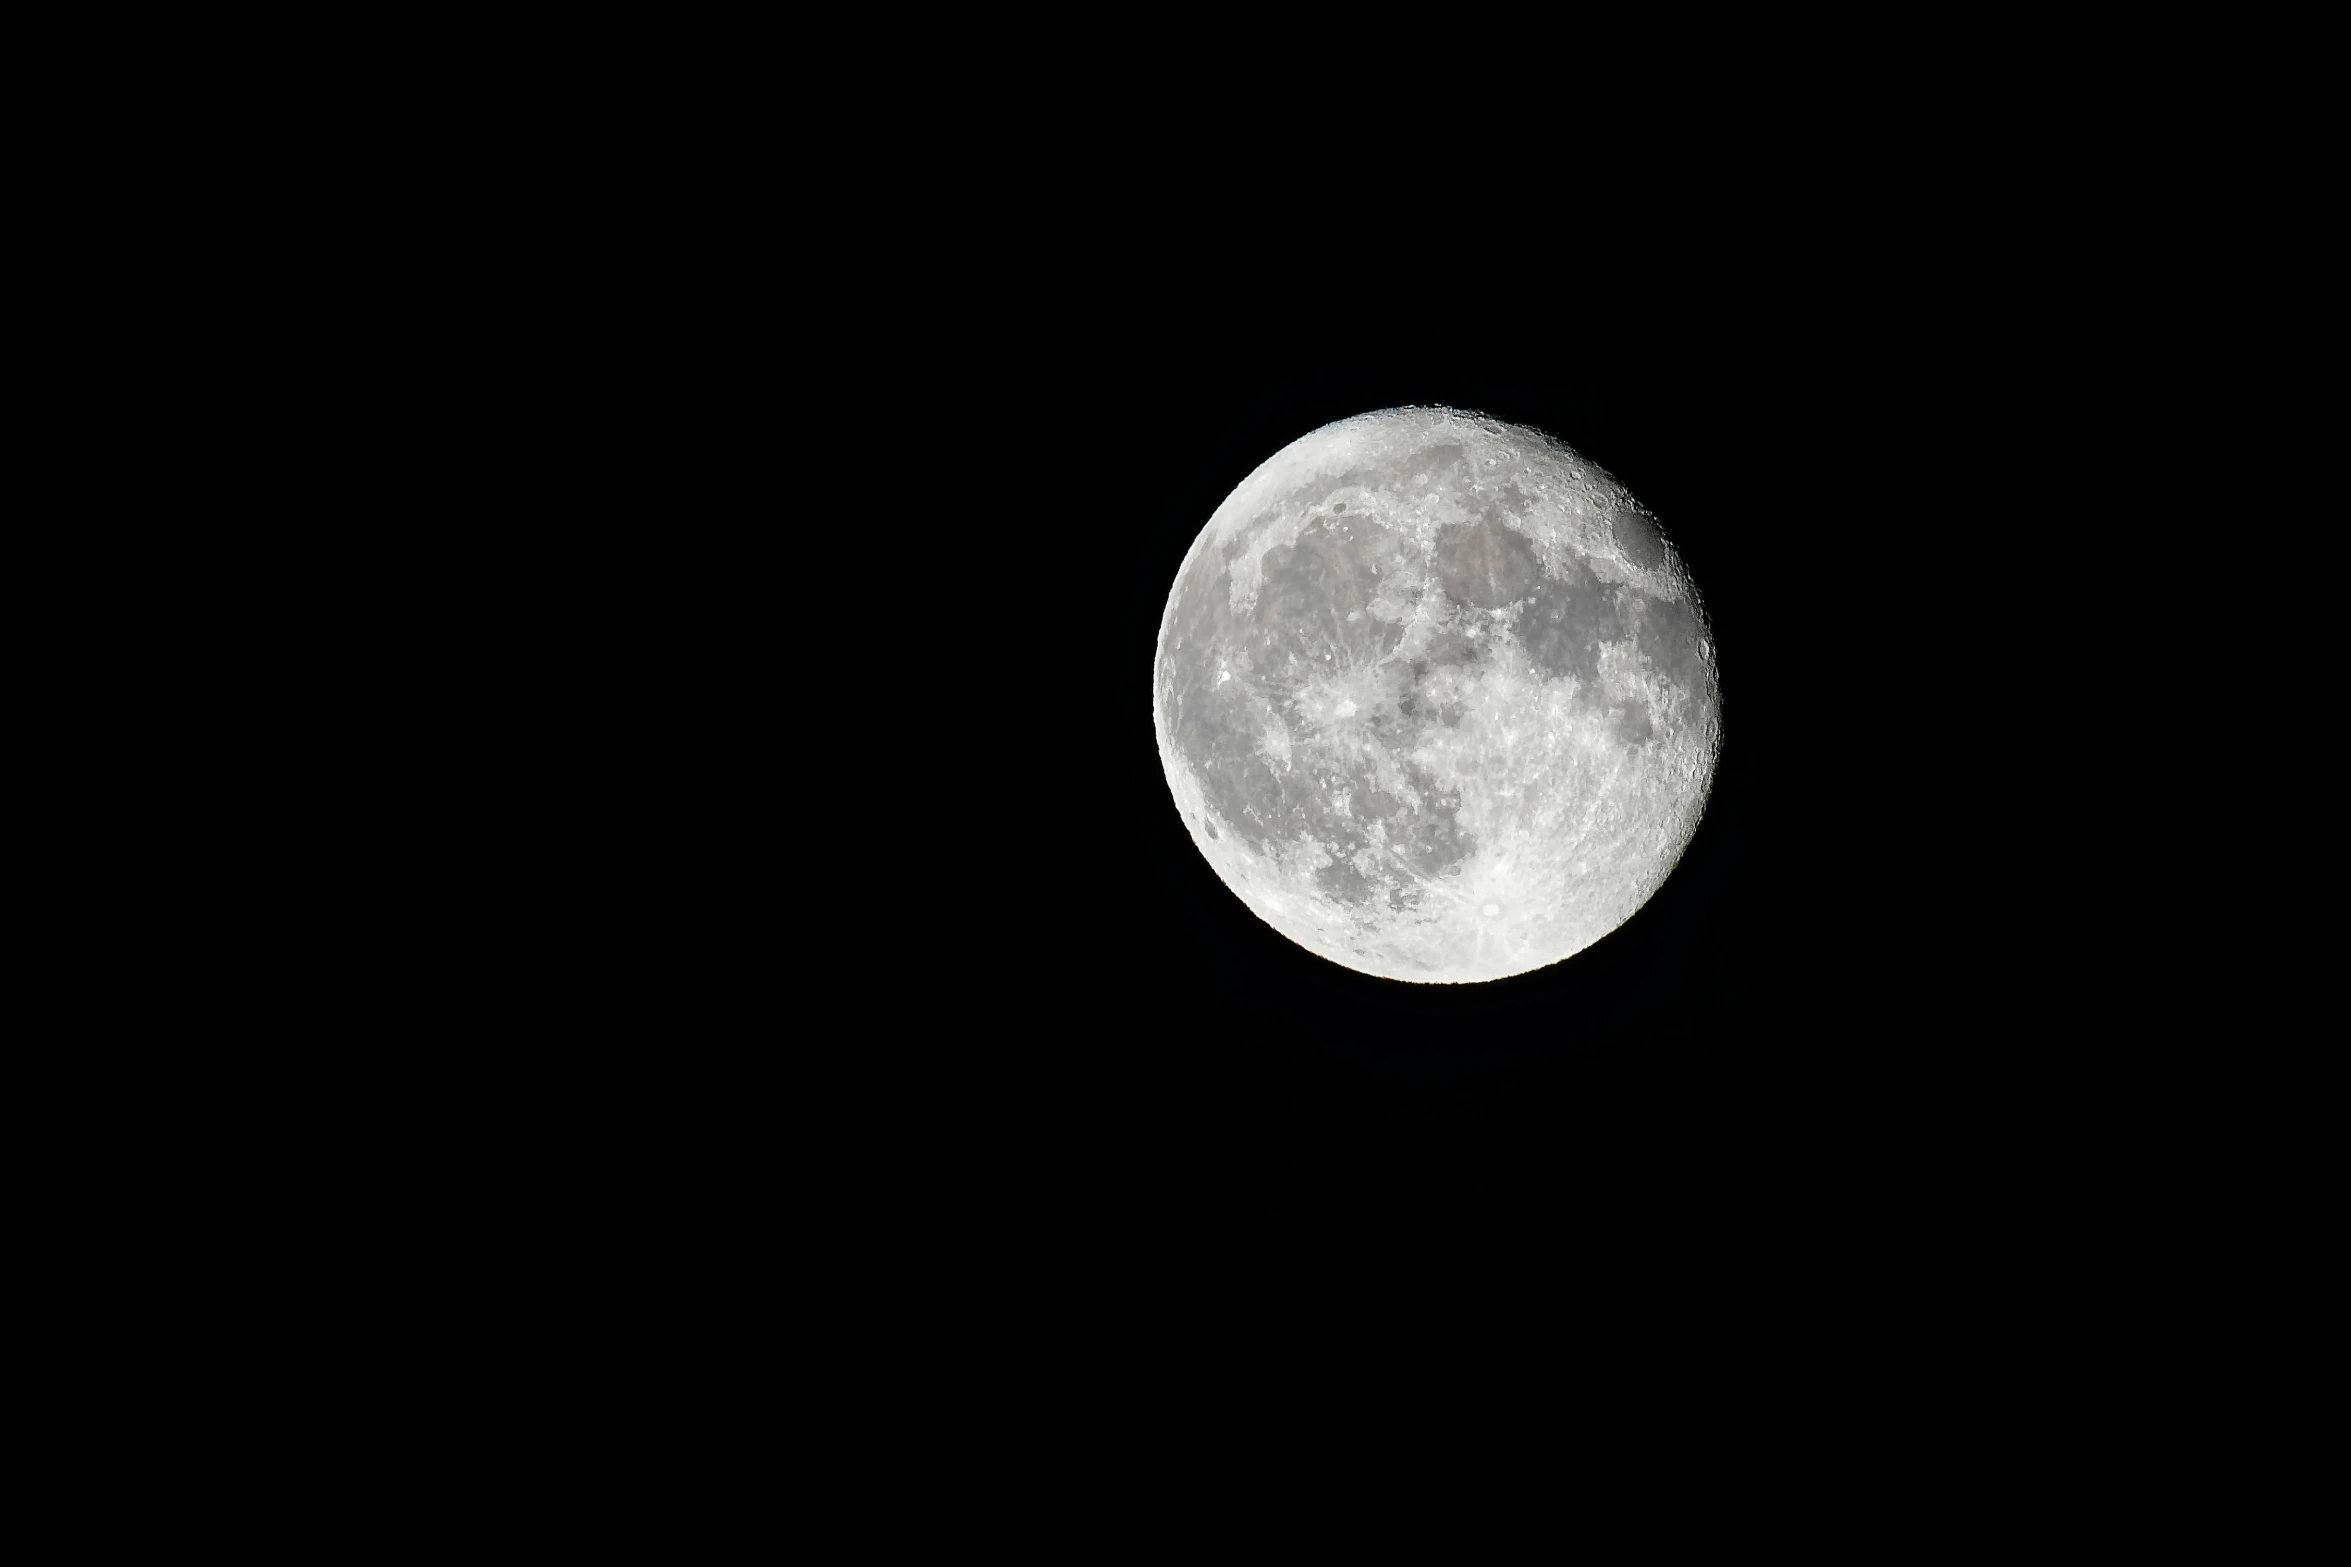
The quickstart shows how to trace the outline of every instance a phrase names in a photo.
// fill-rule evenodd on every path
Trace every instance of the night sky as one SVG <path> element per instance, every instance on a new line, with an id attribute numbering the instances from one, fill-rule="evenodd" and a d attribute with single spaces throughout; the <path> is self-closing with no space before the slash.
<path id="1" fill-rule="evenodd" d="M 938 871 L 947 905 L 858 998 L 898 1090 L 950 1167 L 1077 1221 L 1361 1233 L 1610 1223 L 1671 1209 L 1699 1222 L 1756 1204 L 1879 1201 L 1886 1167 L 1949 1135 L 1950 1004 L 1910 974 L 1904 939 L 1953 780 L 1914 743 L 1917 646 L 1903 580 L 1951 509 L 1918 459 L 1908 408 L 1871 369 L 1884 344 L 1809 329 L 1796 301 L 1715 306 L 1658 287 L 1593 307 L 1495 308 L 1461 297 L 1376 323 L 1359 293 L 1286 311 L 1152 313 L 1148 299 L 1090 313 L 1063 299 L 996 321 L 960 320 L 936 347 L 928 406 L 978 410 L 971 451 L 995 500 L 974 509 L 933 501 L 937 537 L 971 536 L 962 568 L 979 575 L 942 678 L 958 684 L 956 744 L 929 761 L 943 833 L 914 860 Z M 1418 986 L 1359 975 L 1300 950 L 1247 912 L 1195 851 L 1168 797 L 1151 727 L 1149 672 L 1164 599 L 1188 544 L 1232 486 L 1288 441 L 1335 418 L 1403 403 L 1444 403 L 1550 431 L 1617 476 L 1665 525 L 1705 594 L 1720 651 L 1727 736 L 1709 808 L 1679 869 L 1628 925 L 1565 963 L 1486 985 Z"/>

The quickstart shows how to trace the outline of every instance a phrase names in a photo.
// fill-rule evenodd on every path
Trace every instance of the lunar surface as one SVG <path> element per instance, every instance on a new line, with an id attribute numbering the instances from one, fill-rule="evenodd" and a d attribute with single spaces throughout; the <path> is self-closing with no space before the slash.
<path id="1" fill-rule="evenodd" d="M 1669 876 L 1702 817 L 1721 740 L 1716 652 L 1694 583 L 1654 519 L 1607 473 L 1543 433 L 1447 408 L 1402 408 L 1366 414 L 1309 433 L 1267 460 L 1224 501 L 1191 546 L 1166 604 L 1154 659 L 1153 708 L 1160 753 L 1176 807 L 1215 874 L 1260 918 L 1307 950 L 1362 973 L 1418 982 L 1480 982 L 1533 970 L 1576 954 L 1623 924 Z"/>

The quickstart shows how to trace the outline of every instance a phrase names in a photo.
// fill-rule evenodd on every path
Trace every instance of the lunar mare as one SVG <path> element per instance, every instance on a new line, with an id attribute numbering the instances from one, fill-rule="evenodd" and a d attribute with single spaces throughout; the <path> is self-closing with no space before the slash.
<path id="1" fill-rule="evenodd" d="M 1705 808 L 1722 733 L 1716 655 L 1696 587 L 1658 524 L 1613 477 L 1549 436 L 1454 409 L 1407 407 L 1363 415 L 1315 430 L 1261 464 L 1217 509 L 1188 552 L 1165 607 L 1154 663 L 1153 708 L 1161 758 L 1176 805 L 1206 861 L 1253 912 L 1298 945 L 1354 970 L 1412 982 L 1479 982 L 1537 969 L 1583 950 L 1628 920 L 1674 869 Z"/>

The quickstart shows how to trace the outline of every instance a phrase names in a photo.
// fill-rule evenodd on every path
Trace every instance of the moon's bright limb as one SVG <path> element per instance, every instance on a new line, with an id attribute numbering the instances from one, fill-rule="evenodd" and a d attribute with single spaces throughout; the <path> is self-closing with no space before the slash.
<path id="1" fill-rule="evenodd" d="M 1177 807 L 1215 873 L 1263 920 L 1308 950 L 1363 973 L 1424 982 L 1482 981 L 1533 970 L 1581 951 L 1626 921 L 1671 873 L 1703 814 L 1721 739 L 1716 652 L 1693 582 L 1654 521 L 1613 477 L 1544 434 L 1451 409 L 1402 408 L 1349 418 L 1303 436 L 1261 465 L 1220 506 L 1189 551 L 1165 606 L 1154 665 L 1153 702 L 1160 754 Z"/>

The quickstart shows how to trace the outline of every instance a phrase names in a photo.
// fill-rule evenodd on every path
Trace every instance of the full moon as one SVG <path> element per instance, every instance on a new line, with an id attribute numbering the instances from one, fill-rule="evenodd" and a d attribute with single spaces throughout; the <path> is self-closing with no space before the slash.
<path id="1" fill-rule="evenodd" d="M 1343 420 L 1307 434 L 1269 458 L 1226 498 L 1191 545 L 1166 602 L 1154 657 L 1153 710 L 1160 755 L 1176 807 L 1214 873 L 1262 920 L 1306 950 L 1364 974 L 1428 983 L 1485 981 L 1534 970 L 1581 952 L 1627 921 L 1674 870 L 1705 809 L 1721 741 L 1717 654 L 1694 581 L 1655 520 L 1613 477 L 1551 436 L 1456 409 L 1399 407 Z"/>

